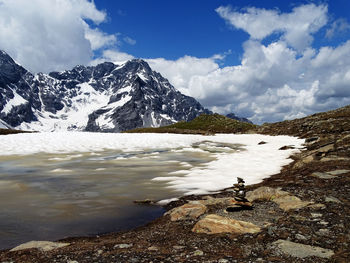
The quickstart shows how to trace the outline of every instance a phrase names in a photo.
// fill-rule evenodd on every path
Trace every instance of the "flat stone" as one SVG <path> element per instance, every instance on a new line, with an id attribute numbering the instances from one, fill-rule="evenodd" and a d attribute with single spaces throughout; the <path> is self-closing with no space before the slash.
<path id="1" fill-rule="evenodd" d="M 330 173 L 314 172 L 316 173 L 312 173 L 312 175 L 310 175 L 321 179 L 333 179 L 337 177 L 333 175 L 328 174 Z"/>
<path id="2" fill-rule="evenodd" d="M 116 248 L 118 248 L 123 249 L 133 247 L 133 244 L 117 244 L 113 247 Z"/>
<path id="3" fill-rule="evenodd" d="M 342 170 L 336 170 L 328 172 L 327 173 L 331 175 L 339 175 L 343 174 L 348 173 L 350 172 L 350 170 L 344 170 L 346 169 Z"/>
<path id="4" fill-rule="evenodd" d="M 220 216 L 214 214 L 210 214 L 196 223 L 191 232 L 211 234 L 226 233 L 243 234 L 248 233 L 257 233 L 261 231 L 259 227 L 249 222 L 241 221 Z"/>
<path id="5" fill-rule="evenodd" d="M 182 250 L 187 247 L 183 246 L 176 245 L 172 247 L 177 250 Z"/>
<path id="6" fill-rule="evenodd" d="M 338 199 L 332 196 L 328 196 L 330 197 L 325 197 L 325 202 L 329 202 L 340 203 L 342 202 Z"/>
<path id="7" fill-rule="evenodd" d="M 10 250 L 12 252 L 27 249 L 34 249 L 32 248 L 38 249 L 42 251 L 49 251 L 60 248 L 70 245 L 70 243 L 64 243 L 45 241 L 32 241 L 25 243 L 18 246 Z"/>
<path id="8" fill-rule="evenodd" d="M 334 254 L 332 250 L 314 246 L 306 245 L 289 241 L 285 240 L 278 240 L 272 243 L 272 244 L 277 247 L 280 251 L 287 255 L 299 258 L 304 258 L 313 256 L 323 258 L 327 258 L 327 259 L 331 258 Z"/>
<path id="9" fill-rule="evenodd" d="M 288 211 L 292 209 L 299 209 L 307 206 L 310 204 L 312 204 L 312 202 L 307 201 L 303 201 L 299 198 L 295 196 L 289 195 L 285 195 L 287 196 L 283 196 L 273 199 L 272 201 L 278 204 L 280 208 L 284 210 L 284 211 Z"/>
<path id="10" fill-rule="evenodd" d="M 199 218 L 202 215 L 207 211 L 207 207 L 204 205 L 198 202 L 194 203 L 195 202 L 191 202 L 175 208 L 167 212 L 165 215 L 170 215 L 171 219 L 171 221 L 192 220 Z"/>
<path id="11" fill-rule="evenodd" d="M 330 144 L 328 145 L 327 145 L 317 149 L 317 152 L 328 152 L 334 149 L 334 144 Z"/>

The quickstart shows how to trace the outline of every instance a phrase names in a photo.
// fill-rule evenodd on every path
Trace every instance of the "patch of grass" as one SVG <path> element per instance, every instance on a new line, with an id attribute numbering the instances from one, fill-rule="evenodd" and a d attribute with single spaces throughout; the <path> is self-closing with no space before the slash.
<path id="1" fill-rule="evenodd" d="M 204 134 L 227 133 L 246 133 L 255 130 L 256 125 L 231 119 L 221 115 L 217 114 L 203 114 L 191 121 L 187 122 L 180 122 L 167 126 L 156 128 L 139 128 L 127 131 L 127 133 L 169 133 L 192 134 Z"/>

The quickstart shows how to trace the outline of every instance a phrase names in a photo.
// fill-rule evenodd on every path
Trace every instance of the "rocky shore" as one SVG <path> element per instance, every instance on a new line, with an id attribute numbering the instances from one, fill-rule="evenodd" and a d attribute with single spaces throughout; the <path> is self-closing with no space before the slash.
<path id="1" fill-rule="evenodd" d="M 130 231 L 122 232 L 87 238 L 70 238 L 56 242 L 31 242 L 15 249 L 0 251 L 0 262 L 145 262 L 326 262 L 349 262 L 350 255 L 350 105 L 338 110 L 317 114 L 301 119 L 272 124 L 266 124 L 257 128 L 256 132 L 264 134 L 277 135 L 285 134 L 306 138 L 305 150 L 293 156 L 294 162 L 284 167 L 280 173 L 271 176 L 259 184 L 247 187 L 247 199 L 251 202 L 242 209 L 239 202 L 234 199 L 233 189 L 226 189 L 218 194 L 199 196 L 187 196 L 166 206 L 168 211 L 165 215 L 146 225 Z M 286 145 L 281 151 L 291 146 Z"/>

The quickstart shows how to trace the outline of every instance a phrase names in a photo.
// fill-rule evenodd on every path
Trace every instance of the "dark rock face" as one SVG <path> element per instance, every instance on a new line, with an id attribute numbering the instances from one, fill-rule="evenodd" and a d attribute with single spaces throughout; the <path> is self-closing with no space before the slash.
<path id="1" fill-rule="evenodd" d="M 226 117 L 236 120 L 243 122 L 245 122 L 253 124 L 253 122 L 246 118 L 236 116 L 234 113 L 230 113 L 226 115 Z"/>
<path id="2" fill-rule="evenodd" d="M 35 76 L 17 64 L 4 52 L 0 51 L 0 119 L 14 128 L 43 131 L 66 130 L 77 130 L 96 131 L 117 132 L 140 127 L 156 127 L 170 124 L 180 121 L 189 121 L 203 113 L 212 113 L 205 109 L 193 98 L 183 95 L 178 91 L 164 78 L 158 73 L 152 70 L 145 61 L 136 59 L 120 65 L 107 62 L 94 66 L 76 66 L 71 70 L 46 74 L 40 73 Z"/>

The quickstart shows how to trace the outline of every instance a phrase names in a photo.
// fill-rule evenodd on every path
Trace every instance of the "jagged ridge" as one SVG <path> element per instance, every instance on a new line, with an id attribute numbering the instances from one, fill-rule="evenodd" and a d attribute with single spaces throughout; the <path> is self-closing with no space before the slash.
<path id="1" fill-rule="evenodd" d="M 0 57 L 0 119 L 10 126 L 19 129 L 43 131 L 76 130 L 118 132 L 140 127 L 157 127 L 167 125 L 181 121 L 189 121 L 203 113 L 211 113 L 200 105 L 194 98 L 183 95 L 178 91 L 164 78 L 158 73 L 152 70 L 145 61 L 138 59 L 131 60 L 119 65 L 110 62 L 106 62 L 95 66 L 77 66 L 70 70 L 45 74 L 41 73 L 34 75 L 19 65 L 8 55 L 1 50 Z"/>

